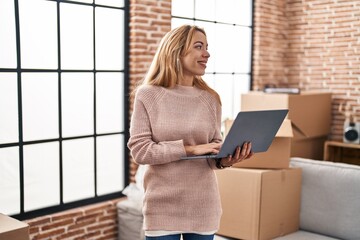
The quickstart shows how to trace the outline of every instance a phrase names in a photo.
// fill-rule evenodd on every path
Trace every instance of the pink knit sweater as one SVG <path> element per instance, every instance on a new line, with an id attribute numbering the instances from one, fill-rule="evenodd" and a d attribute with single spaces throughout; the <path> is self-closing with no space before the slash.
<path id="1" fill-rule="evenodd" d="M 221 213 L 221 207 L 216 176 L 214 170 L 216 169 L 214 160 L 199 159 L 195 160 L 179 160 L 181 156 L 186 155 L 184 145 L 194 145 L 222 141 L 220 130 L 221 120 L 221 106 L 212 94 L 194 87 L 187 87 L 178 85 L 174 88 L 169 89 L 157 86 L 143 85 L 138 90 L 135 97 L 134 109 L 131 121 L 130 135 L 128 146 L 136 163 L 150 165 L 144 177 L 145 198 L 143 209 L 145 230 L 150 231 L 164 230 L 169 231 L 200 232 L 209 232 L 218 230 Z"/>

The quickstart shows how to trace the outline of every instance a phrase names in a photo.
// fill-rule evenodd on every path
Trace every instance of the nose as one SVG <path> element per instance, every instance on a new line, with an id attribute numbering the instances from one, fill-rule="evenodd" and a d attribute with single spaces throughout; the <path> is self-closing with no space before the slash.
<path id="1" fill-rule="evenodd" d="M 205 50 L 203 55 L 205 56 L 203 57 L 209 58 L 210 56 L 210 52 L 209 54 L 208 50 Z"/>

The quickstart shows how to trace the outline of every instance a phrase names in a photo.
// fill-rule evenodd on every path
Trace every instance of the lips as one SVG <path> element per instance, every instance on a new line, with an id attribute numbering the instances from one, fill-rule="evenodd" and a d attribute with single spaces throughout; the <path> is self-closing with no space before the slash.
<path id="1" fill-rule="evenodd" d="M 199 64 L 205 68 L 206 68 L 207 61 L 198 61 Z"/>

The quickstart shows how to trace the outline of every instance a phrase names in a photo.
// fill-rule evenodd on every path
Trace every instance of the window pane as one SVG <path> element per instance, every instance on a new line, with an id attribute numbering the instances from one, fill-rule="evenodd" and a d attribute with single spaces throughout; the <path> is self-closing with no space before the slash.
<path id="1" fill-rule="evenodd" d="M 232 61 L 237 61 L 237 56 L 233 52 L 233 45 L 235 41 L 239 41 L 239 39 L 233 39 L 233 36 L 234 26 L 225 24 L 215 24 L 216 28 L 216 37 L 214 49 L 215 55 L 215 71 L 218 72 L 227 72 L 232 73 L 234 70 L 233 65 L 234 67 L 234 62 Z"/>
<path id="2" fill-rule="evenodd" d="M 246 26 L 251 26 L 252 24 L 252 1 L 250 0 L 219 0 L 217 1 L 216 2 L 216 21 L 224 23 L 228 23 L 241 25 Z"/>
<path id="3" fill-rule="evenodd" d="M 195 0 L 195 18 L 203 20 L 212 20 L 212 22 L 215 18 L 216 9 L 215 6 L 215 0 Z"/>
<path id="4" fill-rule="evenodd" d="M 62 3 L 60 4 L 61 44 L 61 65 L 62 69 L 93 69 L 93 61 L 94 57 L 93 50 L 93 8 L 89 6 Z"/>
<path id="5" fill-rule="evenodd" d="M 1 178 L 0 185 L 0 190 L 1 194 L 0 201 L 0 212 L 9 215 L 16 214 L 20 212 L 20 194 L 19 171 L 19 147 L 10 147 L 8 148 L 0 148 L 0 174 Z"/>
<path id="6" fill-rule="evenodd" d="M 21 63 L 23 68 L 33 68 L 52 69 L 56 69 L 58 64 L 57 59 L 57 17 L 56 2 L 35 0 L 19 0 L 20 24 L 21 48 Z"/>
<path id="7" fill-rule="evenodd" d="M 251 69 L 251 37 L 252 39 L 251 32 L 251 28 L 248 27 L 234 26 L 233 31 L 233 37 L 231 37 L 235 40 L 233 44 L 233 50 L 231 55 L 229 59 L 230 59 L 234 66 L 233 72 L 243 73 L 250 73 Z"/>
<path id="8" fill-rule="evenodd" d="M 85 139 L 71 140 L 63 142 L 63 184 L 64 202 L 71 202 L 76 200 L 85 199 L 90 197 L 94 197 L 94 142 L 93 138 L 87 138 Z"/>
<path id="9" fill-rule="evenodd" d="M 214 76 L 216 75 L 213 74 L 205 74 L 203 77 L 203 78 L 208 85 L 212 88 L 216 87 L 215 86 L 215 80 Z"/>
<path id="10" fill-rule="evenodd" d="M 62 124 L 63 122 L 62 133 L 63 137 L 94 134 L 93 124 L 94 122 L 94 97 L 93 90 L 94 92 L 93 81 L 93 73 L 62 73 Z"/>
<path id="11" fill-rule="evenodd" d="M 24 146 L 24 196 L 25 200 L 24 207 L 26 211 L 57 205 L 60 203 L 60 194 L 59 171 L 59 146 L 58 142 L 51 142 L 53 143 L 48 143 L 29 145 Z"/>
<path id="12" fill-rule="evenodd" d="M 110 6 L 119 7 L 124 7 L 124 0 L 95 0 L 95 4 Z"/>
<path id="13" fill-rule="evenodd" d="M 97 119 L 96 123 L 97 129 L 97 133 L 102 133 L 119 132 L 124 130 L 124 99 L 123 95 L 124 89 L 124 78 L 123 73 L 97 73 L 96 78 L 96 99 Z"/>
<path id="14" fill-rule="evenodd" d="M 172 15 L 175 16 L 193 18 L 194 16 L 194 0 L 172 0 L 171 5 L 172 3 Z"/>
<path id="15" fill-rule="evenodd" d="M 124 70 L 124 30 L 123 26 L 124 18 L 124 10 L 109 9 L 100 7 L 96 7 L 96 68 L 103 70 Z"/>
<path id="16" fill-rule="evenodd" d="M 112 192 L 121 191 L 124 187 L 124 155 L 123 148 L 119 147 L 124 145 L 124 140 L 123 135 L 113 135 L 111 136 L 97 137 L 97 190 L 99 195 L 107 194 Z"/>
<path id="17" fill-rule="evenodd" d="M 23 136 L 25 141 L 52 138 L 56 138 L 59 136 L 58 131 L 58 81 L 56 73 L 23 73 L 22 78 L 23 124 Z"/>
<path id="18" fill-rule="evenodd" d="M 234 11 L 234 2 L 239 0 L 217 0 L 216 3 L 216 19 L 214 19 L 218 22 L 225 23 L 235 23 L 233 22 L 234 18 L 234 14 L 236 13 L 236 15 L 241 15 L 242 11 L 237 9 L 237 11 Z"/>
<path id="19" fill-rule="evenodd" d="M 234 88 L 234 82 L 233 75 L 231 74 L 217 74 L 213 77 L 215 77 L 215 83 L 214 85 L 215 89 L 219 94 L 221 98 L 222 104 L 222 118 L 223 120 L 227 118 L 233 118 L 234 104 L 234 94 L 232 89 Z"/>
<path id="20" fill-rule="evenodd" d="M 234 119 L 240 110 L 240 102 L 241 94 L 249 91 L 250 87 L 250 76 L 246 74 L 205 74 L 204 79 L 208 85 L 217 91 L 220 96 L 222 103 L 222 119 L 224 120 L 227 118 Z"/>
<path id="21" fill-rule="evenodd" d="M 250 75 L 246 74 L 235 74 L 234 77 L 234 89 L 233 87 L 234 95 L 234 107 L 233 116 L 236 117 L 237 112 L 241 110 L 241 94 L 247 93 L 249 91 L 250 87 Z"/>
<path id="22" fill-rule="evenodd" d="M 16 60 L 16 38 L 15 29 L 14 0 L 1 0 L 0 3 L 0 52 L 2 57 L 0 57 L 0 68 L 16 68 L 17 65 Z"/>
<path id="23" fill-rule="evenodd" d="M 88 3 L 92 4 L 93 2 L 93 0 L 71 0 L 69 1 L 75 2 Z"/>
<path id="24" fill-rule="evenodd" d="M 18 142 L 18 111 L 17 88 L 17 73 L 0 73 L 0 133 L 0 144 L 5 143 Z"/>
<path id="25" fill-rule="evenodd" d="M 181 26 L 185 24 L 192 25 L 194 24 L 194 21 L 192 20 L 177 18 L 172 18 L 171 20 L 171 24 L 172 28 L 175 28 Z"/>
<path id="26" fill-rule="evenodd" d="M 233 9 L 233 13 L 234 23 L 237 24 L 245 26 L 252 26 L 252 0 L 243 0 L 239 1 L 235 0 L 234 3 Z M 241 12 L 241 14 L 238 13 Z"/>

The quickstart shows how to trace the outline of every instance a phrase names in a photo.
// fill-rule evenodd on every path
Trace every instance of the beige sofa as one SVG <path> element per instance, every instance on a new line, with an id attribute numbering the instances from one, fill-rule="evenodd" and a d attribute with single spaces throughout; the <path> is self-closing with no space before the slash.
<path id="1" fill-rule="evenodd" d="M 360 240 L 360 166 L 300 158 L 292 158 L 289 164 L 293 167 L 298 167 L 302 168 L 302 186 L 300 216 L 300 230 L 296 232 L 282 237 L 276 238 L 276 240 L 331 240 L 335 239 L 354 240 Z"/>

